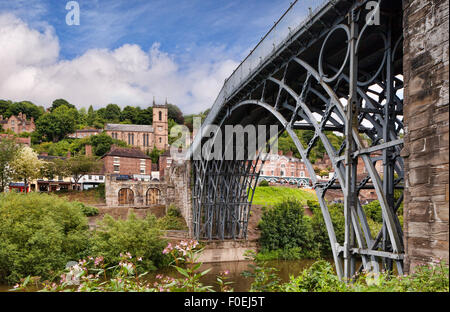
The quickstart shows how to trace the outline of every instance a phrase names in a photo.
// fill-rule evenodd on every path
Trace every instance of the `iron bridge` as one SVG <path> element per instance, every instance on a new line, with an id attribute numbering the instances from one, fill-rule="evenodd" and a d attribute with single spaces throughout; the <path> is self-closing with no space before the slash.
<path id="1" fill-rule="evenodd" d="M 248 154 L 246 160 L 228 160 L 193 157 L 208 142 L 224 138 L 208 132 L 208 126 L 216 125 L 222 129 L 227 125 L 278 125 L 278 136 L 285 131 L 290 135 L 308 170 L 321 207 L 333 253 L 337 273 L 340 278 L 351 278 L 359 269 L 375 272 L 395 269 L 399 274 L 403 274 L 404 247 L 402 229 L 397 214 L 403 199 L 403 194 L 395 201 L 394 191 L 404 187 L 404 164 L 401 156 L 403 127 L 402 24 L 402 4 L 400 0 L 360 1 L 350 0 L 312 1 L 294 2 L 226 81 L 189 150 L 192 167 L 193 234 L 198 239 L 245 239 L 252 200 L 259 174 L 256 168 L 257 161 L 263 162 L 262 153 Z M 328 189 L 340 190 L 344 196 L 345 240 L 337 240 L 325 197 Z M 383 225 L 378 233 L 371 232 L 366 216 L 359 199 L 361 189 L 374 189 L 380 203 Z M 317 180 L 310 157 L 311 149 L 321 141 L 333 165 L 334 177 L 326 183 Z M 299 129 L 314 130 L 314 135 L 308 144 L 303 145 L 295 132 Z M 334 147 L 327 136 L 329 130 L 346 138 L 339 148 Z M 357 167 L 365 165 L 367 175 L 358 178 Z M 221 144 L 226 148 L 237 149 L 233 139 Z M 267 149 L 273 144 L 275 136 L 265 135 Z M 361 135 L 369 138 L 370 145 L 365 145 Z M 382 170 L 375 170 L 378 161 Z"/>

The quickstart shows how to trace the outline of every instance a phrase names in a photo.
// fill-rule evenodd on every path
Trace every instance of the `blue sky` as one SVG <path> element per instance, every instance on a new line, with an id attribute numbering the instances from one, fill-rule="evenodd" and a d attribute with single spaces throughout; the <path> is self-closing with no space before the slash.
<path id="1" fill-rule="evenodd" d="M 224 81 L 290 5 L 290 0 L 134 0 L 78 0 L 80 8 L 80 26 L 70 26 L 66 24 L 66 0 L 0 0 L 0 44 L 3 48 L 0 52 L 0 66 L 4 74 L 0 79 L 0 99 L 30 100 L 47 108 L 55 98 L 64 98 L 81 108 L 91 105 L 98 108 L 113 102 L 122 106 L 131 105 L 144 107 L 150 105 L 155 96 L 158 103 L 167 98 L 187 113 L 203 111 L 212 105 Z M 299 0 L 306 5 L 317 0 Z"/>
<path id="2" fill-rule="evenodd" d="M 78 0 L 80 7 L 80 26 L 68 26 L 65 21 L 65 17 L 68 12 L 65 8 L 67 0 L 28 0 L 8 1 L 0 0 L 0 12 L 12 12 L 33 27 L 39 28 L 46 23 L 54 27 L 61 46 L 61 59 L 71 59 L 93 48 L 103 48 L 114 49 L 126 43 L 140 45 L 144 51 L 149 49 L 154 42 L 159 42 L 164 51 L 179 56 L 195 57 L 196 52 L 201 51 L 203 47 L 219 46 L 226 50 L 231 57 L 244 57 L 247 53 L 270 28 L 273 24 L 289 6 L 290 0 L 184 0 Z"/>

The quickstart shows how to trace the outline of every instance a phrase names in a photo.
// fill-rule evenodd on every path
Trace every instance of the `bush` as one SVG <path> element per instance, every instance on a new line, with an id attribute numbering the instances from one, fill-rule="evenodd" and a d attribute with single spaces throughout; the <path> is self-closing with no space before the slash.
<path id="1" fill-rule="evenodd" d="M 288 199 L 270 208 L 263 208 L 263 213 L 259 225 L 261 232 L 260 241 L 262 249 L 268 251 L 281 249 L 286 250 L 294 248 L 300 248 L 302 252 L 311 251 L 314 247 L 311 224 L 311 219 L 304 215 L 304 210 L 300 201 Z"/>
<path id="2" fill-rule="evenodd" d="M 264 180 L 262 180 L 259 184 L 259 186 L 264 187 L 270 186 L 269 185 L 268 181 Z"/>
<path id="3" fill-rule="evenodd" d="M 0 194 L 0 281 L 12 283 L 27 275 L 40 276 L 44 278 L 50 278 L 64 268 L 67 262 L 72 260 L 76 261 L 86 255 L 88 249 L 89 239 L 87 219 L 76 205 L 54 195 L 35 193 L 23 194 L 11 192 L 11 193 Z"/>
<path id="4" fill-rule="evenodd" d="M 176 217 L 180 217 L 182 216 L 180 211 L 179 210 L 175 205 L 171 204 L 168 208 L 167 212 L 167 216 Z"/>
<path id="5" fill-rule="evenodd" d="M 95 207 L 89 206 L 87 206 L 83 203 L 75 201 L 71 202 L 74 206 L 79 208 L 85 216 L 94 216 L 99 214 L 99 210 Z"/>
<path id="6" fill-rule="evenodd" d="M 187 230 L 188 228 L 184 219 L 185 218 L 172 216 L 171 215 L 167 215 L 157 220 L 157 227 L 162 230 Z"/>
<path id="7" fill-rule="evenodd" d="M 312 232 L 314 243 L 319 252 L 321 257 L 326 257 L 332 255 L 332 251 L 327 230 L 321 209 L 320 204 L 316 201 L 307 201 L 307 204 L 310 208 L 313 213 L 312 222 Z M 345 232 L 345 219 L 343 213 L 343 208 L 342 204 L 330 204 L 328 208 L 334 229 L 337 241 L 342 244 L 343 244 Z"/>
<path id="8" fill-rule="evenodd" d="M 98 185 L 97 190 L 99 197 L 104 200 L 105 198 L 105 185 L 106 184 L 102 183 Z"/>
<path id="9" fill-rule="evenodd" d="M 144 219 L 137 219 L 135 215 L 131 213 L 127 220 L 116 220 L 107 214 L 98 224 L 99 226 L 94 232 L 92 238 L 92 247 L 90 255 L 94 257 L 100 256 L 104 257 L 105 265 L 111 265 L 119 262 L 121 253 L 129 252 L 137 257 L 141 257 L 144 259 L 141 263 L 141 269 L 146 270 L 154 270 L 167 264 L 167 259 L 162 253 L 167 241 L 161 238 L 161 232 L 157 227 L 157 221 L 155 215 L 149 215 Z"/>

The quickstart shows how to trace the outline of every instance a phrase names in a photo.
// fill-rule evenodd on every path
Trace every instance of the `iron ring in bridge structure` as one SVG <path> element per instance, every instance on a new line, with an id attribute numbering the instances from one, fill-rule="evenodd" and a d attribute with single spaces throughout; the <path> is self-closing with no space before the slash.
<path id="1" fill-rule="evenodd" d="M 267 147 L 284 131 L 289 134 L 308 170 L 323 214 L 338 275 L 349 279 L 356 271 L 356 259 L 362 261 L 359 270 L 378 272 L 382 269 L 392 270 L 395 263 L 398 274 L 403 272 L 403 233 L 397 214 L 403 199 L 401 194 L 404 184 L 403 161 L 401 157 L 403 124 L 403 102 L 401 91 L 403 87 L 402 58 L 399 47 L 402 36 L 401 1 L 380 1 L 380 25 L 368 26 L 365 22 L 365 1 L 337 1 L 329 2 L 317 9 L 310 20 L 289 33 L 289 37 L 261 61 L 248 76 L 228 79 L 194 141 L 191 152 L 217 141 L 226 149 L 219 154 L 209 151 L 205 157 L 193 158 L 193 189 L 192 193 L 194 234 L 197 239 L 233 239 L 246 238 L 249 213 L 256 183 L 265 160 L 262 153 L 251 154 L 246 143 L 244 147 L 247 158 L 243 160 L 227 160 L 222 157 L 226 150 L 237 148 L 234 139 L 224 140 L 219 132 L 228 126 L 277 125 L 280 130 L 275 135 L 263 133 Z M 335 175 L 329 182 L 322 183 L 317 180 L 310 157 L 311 150 L 320 141 L 331 161 Z M 347 217 L 344 240 L 336 235 L 326 196 L 330 189 L 341 194 L 345 201 L 344 211 Z M 372 233 L 360 198 L 362 190 L 372 190 L 379 201 L 383 224 L 379 233 Z M 329 79 L 323 75 L 322 60 L 326 47 L 331 63 L 326 65 L 336 73 Z M 342 28 L 350 40 L 344 48 L 331 34 Z M 348 136 L 342 145 L 334 146 L 330 139 L 330 131 Z M 300 130 L 312 130 L 312 137 L 307 144 L 302 143 L 298 136 Z M 382 39 L 368 43 L 360 39 L 363 35 L 376 36 Z M 213 124 L 217 131 L 207 138 L 202 135 Z M 365 81 L 358 81 L 358 74 L 368 77 Z M 342 66 L 331 65 L 345 58 Z M 357 166 L 365 168 L 358 174 Z M 263 164 L 257 171 L 258 160 Z M 219 157 L 208 157 L 212 153 Z M 311 64 L 318 64 L 317 70 Z"/>

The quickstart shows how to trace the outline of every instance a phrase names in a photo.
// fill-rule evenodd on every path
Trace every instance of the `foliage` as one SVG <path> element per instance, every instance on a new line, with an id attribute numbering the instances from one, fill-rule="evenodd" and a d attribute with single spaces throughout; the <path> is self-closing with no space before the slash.
<path id="1" fill-rule="evenodd" d="M 37 154 L 29 147 L 25 145 L 20 148 L 11 164 L 12 175 L 13 179 L 20 181 L 24 181 L 25 184 L 34 179 L 37 179 L 40 175 L 41 170 L 44 166 L 44 161 L 38 159 Z"/>
<path id="2" fill-rule="evenodd" d="M 89 244 L 88 235 L 87 219 L 75 205 L 56 196 L 38 193 L 23 194 L 11 192 L 0 194 L 0 281 L 16 282 L 22 277 L 27 275 L 40 276 L 47 278 L 52 277 L 55 272 L 63 268 L 68 261 L 79 259 L 85 255 Z"/>
<path id="3" fill-rule="evenodd" d="M 65 106 L 69 108 L 76 108 L 75 105 L 71 104 L 67 101 L 64 99 L 57 99 L 53 101 L 51 107 L 49 109 L 50 112 L 54 111 L 57 108 L 61 106 Z"/>
<path id="4" fill-rule="evenodd" d="M 311 219 L 304 215 L 304 211 L 302 203 L 294 199 L 289 199 L 277 204 L 272 208 L 263 208 L 263 213 L 260 222 L 258 225 L 261 231 L 260 242 L 262 250 L 267 250 L 288 249 L 296 247 L 305 252 L 312 250 L 314 247 L 311 224 Z"/>
<path id="5" fill-rule="evenodd" d="M 67 135 L 74 132 L 76 129 L 76 124 L 78 117 L 78 111 L 74 108 L 70 108 L 65 105 L 60 105 L 51 112 L 43 115 L 36 121 L 36 132 L 40 139 L 39 140 L 56 142 L 62 139 Z"/>
<path id="6" fill-rule="evenodd" d="M 106 264 L 111 265 L 120 261 L 120 253 L 130 252 L 135 255 L 144 258 L 141 265 L 144 270 L 153 270 L 167 264 L 167 259 L 162 253 L 165 243 L 161 236 L 162 235 L 156 224 L 156 217 L 153 215 L 149 215 L 144 219 L 137 219 L 135 215 L 131 213 L 127 220 L 116 220 L 107 214 L 99 223 L 98 227 L 94 232 L 92 238 L 92 245 L 91 256 L 103 256 Z"/>
<path id="7" fill-rule="evenodd" d="M 98 208 L 92 206 L 88 206 L 81 202 L 73 201 L 72 204 L 76 207 L 80 209 L 85 216 L 94 216 L 99 214 L 99 212 Z"/>
<path id="8" fill-rule="evenodd" d="M 13 171 L 11 165 L 17 154 L 19 150 L 19 146 L 12 140 L 8 139 L 2 139 L 0 142 L 0 192 L 3 192 L 8 184 L 12 180 Z"/>
<path id="9" fill-rule="evenodd" d="M 267 180 L 262 180 L 259 184 L 260 187 L 265 187 L 269 186 L 269 184 Z"/>
<path id="10" fill-rule="evenodd" d="M 183 124 L 184 122 L 184 118 L 182 113 L 178 106 L 177 106 L 173 104 L 167 104 L 168 112 L 168 119 L 170 119 L 174 120 L 177 124 Z"/>
<path id="11" fill-rule="evenodd" d="M 332 251 L 326 226 L 320 206 L 320 204 L 316 201 L 308 201 L 307 204 L 313 213 L 312 220 L 312 233 L 315 246 L 319 251 L 321 257 L 326 257 L 332 255 Z M 336 237 L 337 241 L 343 245 L 344 240 L 345 230 L 345 219 L 343 213 L 343 208 L 342 204 L 329 204 L 328 209 L 331 219 Z"/>
<path id="12" fill-rule="evenodd" d="M 66 163 L 68 171 L 72 176 L 76 186 L 79 180 L 85 175 L 92 172 L 95 172 L 100 169 L 102 164 L 95 158 L 82 155 L 80 156 L 73 157 L 66 159 Z"/>
<path id="13" fill-rule="evenodd" d="M 298 188 L 292 188 L 280 186 L 269 186 L 267 187 L 257 187 L 254 194 L 252 203 L 255 205 L 274 205 L 285 200 L 289 198 L 294 198 L 302 203 L 306 204 L 307 200 L 316 200 L 317 198 L 315 193 L 310 191 Z"/>
<path id="14" fill-rule="evenodd" d="M 170 216 L 176 217 L 180 217 L 182 216 L 180 211 L 174 204 L 170 204 L 167 210 L 167 215 Z"/>
<path id="15" fill-rule="evenodd" d="M 187 230 L 188 228 L 185 221 L 183 217 L 179 217 L 168 215 L 165 216 L 157 220 L 157 227 L 161 229 L 162 230 Z"/>
<path id="16" fill-rule="evenodd" d="M 295 277 L 291 276 L 289 282 L 280 286 L 280 291 L 287 292 L 319 292 L 342 291 L 346 291 L 346 284 L 340 281 L 330 263 L 324 260 L 319 260 L 303 271 L 299 276 Z"/>
<path id="17" fill-rule="evenodd" d="M 152 163 L 158 163 L 159 159 L 159 156 L 165 152 L 162 150 L 158 150 L 155 146 L 153 149 L 148 155 L 151 159 Z"/>
<path id="18" fill-rule="evenodd" d="M 27 118 L 33 117 L 36 121 L 44 112 L 44 108 L 42 106 L 38 106 L 31 102 L 27 101 L 16 102 L 0 100 L 0 115 L 3 115 L 6 119 L 13 115 L 17 116 L 19 113 L 26 114 Z"/>
<path id="19" fill-rule="evenodd" d="M 278 269 L 267 266 L 265 261 L 262 261 L 257 258 L 256 253 L 252 250 L 247 250 L 245 254 L 247 260 L 251 260 L 251 263 L 248 265 L 251 270 L 242 272 L 242 275 L 247 278 L 251 277 L 255 279 L 254 280 L 251 285 L 250 292 L 269 292 L 278 291 L 281 280 L 277 273 Z"/>
<path id="20" fill-rule="evenodd" d="M 140 257 L 134 257 L 128 252 L 120 255 L 120 262 L 116 265 L 107 266 L 103 257 L 87 257 L 69 268 L 62 274 L 57 282 L 43 282 L 41 292 L 130 292 L 209 292 L 213 291 L 212 286 L 205 286 L 200 282 L 200 278 L 208 273 L 210 269 L 203 271 L 200 270 L 202 263 L 198 262 L 199 255 L 203 250 L 197 241 L 183 241 L 175 246 L 169 243 L 163 251 L 163 253 L 173 258 L 172 265 L 180 275 L 174 278 L 170 276 L 156 275 L 157 281 L 151 284 L 143 278 L 147 272 L 138 275 L 138 269 L 141 265 L 144 258 Z M 234 291 L 230 286 L 231 282 L 226 282 L 229 271 L 225 271 L 220 273 L 217 277 L 217 282 L 221 291 Z M 11 291 L 26 291 L 30 283 L 39 279 L 28 276 L 22 282 L 15 285 Z"/>

